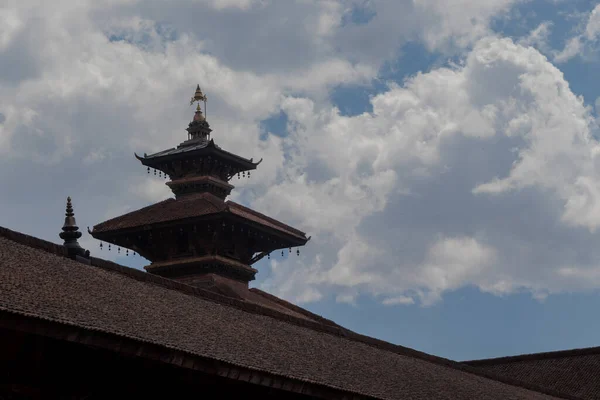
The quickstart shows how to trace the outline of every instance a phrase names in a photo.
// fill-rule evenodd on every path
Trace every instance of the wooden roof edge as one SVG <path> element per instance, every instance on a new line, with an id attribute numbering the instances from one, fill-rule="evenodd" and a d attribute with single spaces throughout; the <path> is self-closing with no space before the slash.
<path id="1" fill-rule="evenodd" d="M 257 163 L 253 162 L 253 158 L 248 159 L 223 149 L 214 143 L 214 139 L 210 139 L 205 146 L 191 149 L 192 150 L 179 147 L 181 145 L 167 149 L 141 157 L 134 153 L 134 156 L 146 166 L 151 166 L 157 162 L 171 159 L 175 160 L 181 158 L 189 158 L 191 154 L 202 152 L 210 152 L 215 155 L 220 156 L 225 159 L 244 165 L 245 170 L 254 170 L 262 162 L 262 158 Z"/>
<path id="2" fill-rule="evenodd" d="M 179 367 L 260 385 L 313 396 L 320 398 L 339 399 L 348 398 L 347 394 L 352 394 L 354 398 L 369 400 L 377 398 L 351 390 L 289 376 L 282 375 L 208 357 L 205 357 L 172 347 L 118 333 L 88 328 L 52 319 L 44 319 L 22 312 L 7 311 L 0 308 L 0 328 L 42 336 L 57 340 L 62 340 L 115 352 L 128 356 L 141 357 L 158 362 L 170 364 Z M 32 319 L 36 322 L 31 324 Z"/>
<path id="3" fill-rule="evenodd" d="M 591 355 L 600 354 L 600 346 L 595 347 L 581 348 L 554 351 L 535 353 L 531 353 L 509 356 L 505 356 L 492 358 L 461 361 L 465 364 L 477 367 L 491 365 L 504 364 L 527 361 L 538 361 L 566 357 L 573 357 Z"/>
<path id="4" fill-rule="evenodd" d="M 334 335 L 345 339 L 363 343 L 379 349 L 400 355 L 415 358 L 494 380 L 514 386 L 569 400 L 581 400 L 578 398 L 556 392 L 540 386 L 494 374 L 467 364 L 432 355 L 406 347 L 356 333 L 346 328 L 339 326 L 333 326 L 297 317 L 259 305 L 241 300 L 234 299 L 205 289 L 198 288 L 128 267 L 106 260 L 95 257 L 90 257 L 92 266 L 116 272 L 137 280 L 156 284 L 165 288 L 200 297 L 207 300 L 234 307 L 248 312 L 273 318 L 302 327 Z M 31 236 L 0 227 L 0 235 L 21 244 L 61 256 L 67 250 L 62 246 Z M 55 248 L 63 248 L 55 252 Z M 28 244 L 30 242 L 35 245 Z"/>

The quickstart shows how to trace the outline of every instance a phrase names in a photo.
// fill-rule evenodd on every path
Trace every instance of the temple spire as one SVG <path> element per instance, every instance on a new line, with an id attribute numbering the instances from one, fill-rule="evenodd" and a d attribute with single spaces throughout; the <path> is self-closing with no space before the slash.
<path id="1" fill-rule="evenodd" d="M 78 242 L 78 240 L 82 235 L 76 223 L 71 198 L 67 196 L 67 201 L 65 217 L 65 221 L 60 234 L 59 233 L 60 238 L 64 240 L 64 245 L 67 249 L 69 256 L 75 259 L 79 256 L 85 258 L 89 257 L 89 252 L 82 248 Z"/>
<path id="2" fill-rule="evenodd" d="M 206 107 L 207 97 L 201 90 L 198 84 L 196 90 L 190 101 L 190 105 L 197 101 L 196 110 L 192 121 L 186 130 L 188 131 L 188 140 L 180 145 L 184 146 L 194 144 L 199 141 L 205 141 L 209 140 L 211 131 L 210 127 L 206 119 Z M 201 100 L 204 104 L 204 116 L 200 104 Z"/>

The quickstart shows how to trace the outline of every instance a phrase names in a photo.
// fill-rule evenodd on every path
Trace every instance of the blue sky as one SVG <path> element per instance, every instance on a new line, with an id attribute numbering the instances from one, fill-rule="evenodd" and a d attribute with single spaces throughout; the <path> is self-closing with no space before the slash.
<path id="1" fill-rule="evenodd" d="M 65 1 L 47 9 L 28 2 L 11 2 L 0 14 L 0 185 L 0 225 L 57 242 L 66 195 L 72 196 L 79 226 L 89 226 L 171 196 L 163 180 L 149 176 L 132 155 L 173 147 L 186 138 L 184 130 L 193 112 L 186 102 L 198 82 L 208 96 L 208 116 L 217 144 L 246 158 L 265 159 L 251 179 L 235 181 L 234 199 L 313 235 L 299 257 L 277 256 L 259 261 L 256 286 L 294 302 L 358 332 L 445 357 L 462 360 L 599 345 L 600 324 L 594 316 L 600 304 L 600 171 L 596 100 L 600 96 L 598 44 L 600 37 L 600 7 L 596 1 L 527 0 L 329 0 L 325 1 L 177 0 L 167 6 L 154 0 L 112 0 L 104 4 Z M 141 269 L 147 261 L 99 250 L 98 243 L 87 235 L 80 241 L 96 255 Z"/>

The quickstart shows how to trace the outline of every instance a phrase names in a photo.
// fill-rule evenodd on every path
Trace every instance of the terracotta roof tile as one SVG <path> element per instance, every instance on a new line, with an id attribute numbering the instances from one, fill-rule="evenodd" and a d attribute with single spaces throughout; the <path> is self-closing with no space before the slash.
<path id="1" fill-rule="evenodd" d="M 556 390 L 584 399 L 600 399 L 600 347 L 541 353 L 471 361 L 466 361 L 465 364 L 503 376 L 538 385 L 549 389 Z"/>
<path id="2" fill-rule="evenodd" d="M 0 230 L 0 310 L 121 336 L 256 370 L 382 399 L 548 399 L 553 397 L 521 387 L 514 386 L 489 378 L 485 372 L 478 372 L 461 364 L 362 336 L 341 328 L 305 320 L 222 296 L 94 258 L 92 266 L 76 262 L 59 255 L 46 242 L 36 243 L 23 235 L 4 234 Z"/>

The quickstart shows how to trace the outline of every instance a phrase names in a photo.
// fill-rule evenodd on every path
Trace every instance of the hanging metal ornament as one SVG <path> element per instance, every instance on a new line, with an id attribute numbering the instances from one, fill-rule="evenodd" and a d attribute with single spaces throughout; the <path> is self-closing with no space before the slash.
<path id="1" fill-rule="evenodd" d="M 282 249 L 281 254 L 282 258 L 284 256 L 284 252 Z"/>
<path id="2" fill-rule="evenodd" d="M 247 177 L 250 178 L 250 171 L 247 172 Z"/>
<path id="3" fill-rule="evenodd" d="M 298 248 L 296 252 L 297 256 L 301 255 L 300 254 L 300 252 Z"/>
<path id="4" fill-rule="evenodd" d="M 161 179 L 162 177 L 162 171 L 160 171 L 159 174 L 158 174 Z"/>
<path id="5" fill-rule="evenodd" d="M 126 256 L 129 256 L 129 252 L 127 248 L 126 252 Z"/>
<path id="6" fill-rule="evenodd" d="M 147 173 L 150 174 L 150 167 L 147 167 Z"/>
<path id="7" fill-rule="evenodd" d="M 290 246 L 289 251 L 290 254 L 292 250 Z"/>
<path id="8" fill-rule="evenodd" d="M 108 251 L 111 251 L 111 244 L 109 244 L 108 249 Z"/>
<path id="9" fill-rule="evenodd" d="M 245 172 L 242 172 L 242 177 L 245 177 Z"/>
<path id="10" fill-rule="evenodd" d="M 120 247 L 118 247 L 118 252 L 120 255 Z"/>
<path id="11" fill-rule="evenodd" d="M 103 250 L 103 244 L 101 241 L 99 246 L 100 248 L 100 250 Z"/>
<path id="12" fill-rule="evenodd" d="M 154 169 L 154 170 L 154 174 L 156 177 L 157 173 L 156 169 Z"/>
<path id="13" fill-rule="evenodd" d="M 271 256 L 270 258 L 270 253 L 268 253 L 267 257 L 270 261 Z"/>
<path id="14" fill-rule="evenodd" d="M 240 174 L 238 171 L 237 178 L 240 179 Z"/>

